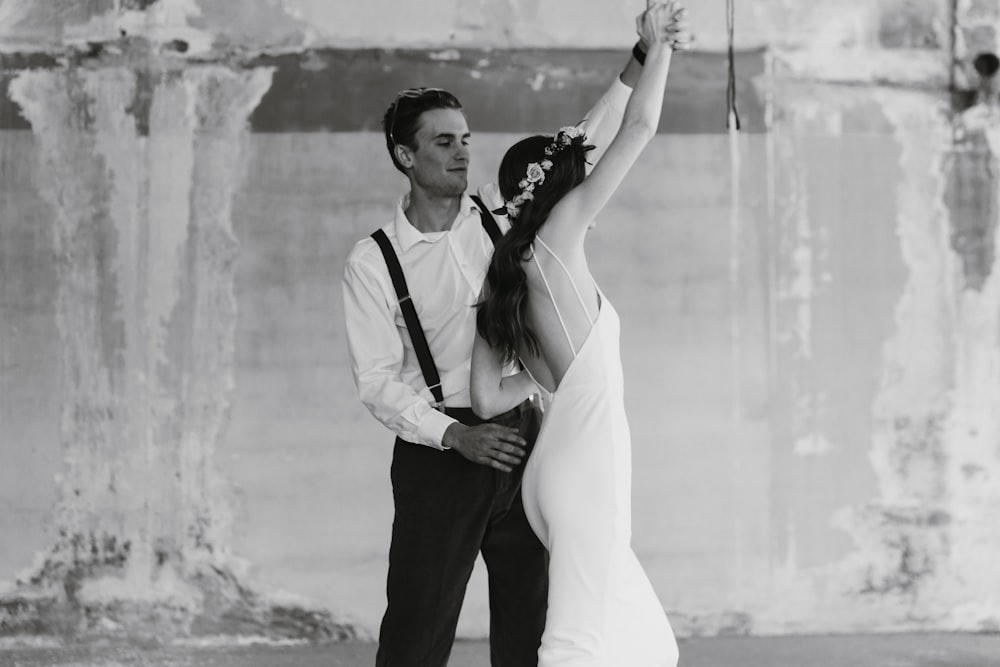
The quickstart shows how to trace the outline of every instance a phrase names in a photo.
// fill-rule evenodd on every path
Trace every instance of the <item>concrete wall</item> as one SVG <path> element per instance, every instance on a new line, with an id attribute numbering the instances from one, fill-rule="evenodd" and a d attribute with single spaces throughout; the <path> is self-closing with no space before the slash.
<path id="1" fill-rule="evenodd" d="M 159 39 L 186 38 L 196 50 L 232 46 L 238 48 L 403 47 L 484 46 L 492 48 L 529 47 L 615 48 L 634 42 L 634 18 L 644 3 L 555 0 L 540 3 L 521 0 L 434 0 L 418 3 L 378 0 L 360 3 L 319 0 L 254 0 L 249 4 L 222 0 L 52 0 L 43 4 L 22 0 L 4 0 L 0 33 L 6 44 L 22 49 L 59 48 L 66 44 L 99 38 L 117 38 L 121 29 Z M 947 0 L 854 0 L 813 3 L 790 0 L 758 0 L 734 3 L 738 46 L 745 48 L 774 43 L 807 45 L 819 34 L 829 35 L 825 46 L 873 46 L 888 38 L 889 46 L 936 47 L 947 41 Z M 705 0 L 687 4 L 702 49 L 721 50 L 727 44 L 725 0 Z M 980 7 L 982 3 L 960 3 Z"/>
<path id="2" fill-rule="evenodd" d="M 489 180 L 505 147 L 525 131 L 550 129 L 552 112 L 576 118 L 585 99 L 548 97 L 542 85 L 518 114 L 504 112 L 507 70 L 481 61 L 463 70 L 469 47 L 625 48 L 639 3 L 479 1 L 348 5 L 310 0 L 0 1 L 0 42 L 5 50 L 0 140 L 0 613 L 0 634 L 98 636 L 248 634 L 315 638 L 371 635 L 381 615 L 391 511 L 388 434 L 359 406 L 349 374 L 339 302 L 343 260 L 354 241 L 387 219 L 403 185 L 363 117 L 378 116 L 387 94 L 350 92 L 339 105 L 354 109 L 339 131 L 295 129 L 311 98 L 273 113 L 287 125 L 250 122 L 273 87 L 302 85 L 290 72 L 323 69 L 330 48 L 410 47 L 419 55 L 385 62 L 392 81 L 435 72 L 467 76 L 469 110 L 493 108 L 475 138 L 473 183 Z M 591 242 L 596 274 L 622 315 L 627 395 L 635 443 L 634 545 L 681 634 L 1000 629 L 1000 533 L 999 288 L 995 272 L 998 123 L 982 105 L 961 117 L 952 113 L 950 84 L 972 86 L 968 57 L 995 42 L 997 3 L 926 1 L 737 2 L 738 45 L 763 48 L 752 83 L 741 77 L 746 133 L 726 135 L 723 101 L 698 92 L 726 76 L 724 68 L 702 70 L 680 57 L 668 99 L 700 100 L 672 112 L 719 122 L 665 127 L 603 216 Z M 691 7 L 705 50 L 724 46 L 724 2 L 715 0 Z M 482 569 L 474 577 L 460 633 L 479 637 L 488 628 Z M 594 67 L 563 67 L 560 87 L 594 89 Z M 292 53 L 291 65 L 261 57 Z"/>

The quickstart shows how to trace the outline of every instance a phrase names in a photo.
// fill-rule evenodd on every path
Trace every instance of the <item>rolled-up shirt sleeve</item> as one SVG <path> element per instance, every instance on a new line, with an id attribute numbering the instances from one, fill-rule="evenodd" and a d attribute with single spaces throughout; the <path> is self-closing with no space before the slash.
<path id="1" fill-rule="evenodd" d="M 361 258 L 353 257 L 347 261 L 342 285 L 347 338 L 352 365 L 352 371 L 360 399 L 376 419 L 404 440 L 444 450 L 443 442 L 444 432 L 456 421 L 434 408 L 426 397 L 401 380 L 400 373 L 403 363 L 404 349 L 391 307 L 395 299 L 374 268 Z"/>

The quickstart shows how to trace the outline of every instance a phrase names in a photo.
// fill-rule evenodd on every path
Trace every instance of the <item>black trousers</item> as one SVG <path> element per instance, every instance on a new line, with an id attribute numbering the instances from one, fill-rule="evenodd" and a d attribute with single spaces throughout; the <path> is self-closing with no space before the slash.
<path id="1" fill-rule="evenodd" d="M 496 667 L 534 667 L 545 621 L 548 555 L 526 521 L 519 489 L 524 462 L 508 474 L 470 462 L 455 451 L 441 451 L 396 439 L 391 470 L 395 512 L 389 557 L 386 612 L 381 625 L 376 667 L 446 667 L 454 641 L 459 614 L 477 555 L 482 552 L 489 580 L 491 666 Z M 448 409 L 448 414 L 468 425 L 483 423 L 469 409 Z"/>

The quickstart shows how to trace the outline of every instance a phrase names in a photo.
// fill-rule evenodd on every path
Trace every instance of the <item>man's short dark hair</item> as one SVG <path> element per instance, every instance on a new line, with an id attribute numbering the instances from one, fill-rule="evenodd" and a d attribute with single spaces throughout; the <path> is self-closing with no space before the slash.
<path id="1" fill-rule="evenodd" d="M 456 97 L 447 91 L 437 88 L 412 88 L 400 91 L 383 116 L 383 126 L 387 148 L 394 165 L 401 172 L 405 174 L 405 170 L 396 157 L 394 151 L 395 145 L 404 145 L 415 149 L 414 139 L 418 129 L 420 117 L 423 113 L 435 109 L 462 109 L 462 105 Z"/>

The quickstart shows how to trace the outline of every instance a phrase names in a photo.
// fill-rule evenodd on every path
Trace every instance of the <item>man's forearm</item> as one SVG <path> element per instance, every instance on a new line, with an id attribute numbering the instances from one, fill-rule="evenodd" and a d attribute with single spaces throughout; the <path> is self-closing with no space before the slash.
<path id="1" fill-rule="evenodd" d="M 360 380 L 359 385 L 359 395 L 363 403 L 377 420 L 405 441 L 437 448 L 444 448 L 443 436 L 446 430 L 455 420 L 432 406 L 411 388 L 403 383 L 396 381 L 375 382 Z"/>

